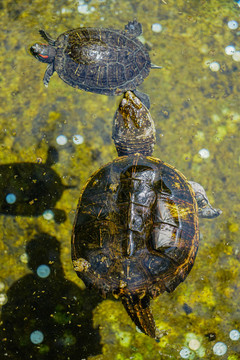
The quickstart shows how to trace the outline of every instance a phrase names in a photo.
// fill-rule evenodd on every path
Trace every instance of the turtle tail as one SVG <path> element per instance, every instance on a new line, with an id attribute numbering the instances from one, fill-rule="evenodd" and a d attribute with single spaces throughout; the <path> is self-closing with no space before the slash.
<path id="1" fill-rule="evenodd" d="M 150 297 L 146 295 L 142 298 L 137 294 L 128 293 L 121 296 L 122 302 L 128 314 L 137 327 L 144 333 L 149 336 L 153 338 L 157 338 L 156 332 L 156 328 L 154 320 L 150 308 Z"/>

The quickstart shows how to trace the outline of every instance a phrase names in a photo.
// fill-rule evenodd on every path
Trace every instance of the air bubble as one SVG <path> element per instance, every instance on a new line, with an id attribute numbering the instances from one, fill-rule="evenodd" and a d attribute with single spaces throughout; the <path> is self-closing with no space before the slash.
<path id="1" fill-rule="evenodd" d="M 38 344 L 42 343 L 42 342 L 44 338 L 44 336 L 42 332 L 38 330 L 36 330 L 32 332 L 30 336 L 30 339 L 33 344 Z"/>
<path id="2" fill-rule="evenodd" d="M 190 349 L 195 351 L 198 350 L 201 344 L 200 343 L 197 339 L 192 339 L 190 340 L 188 345 Z"/>
<path id="3" fill-rule="evenodd" d="M 233 55 L 235 52 L 235 47 L 232 45 L 228 45 L 230 46 L 225 47 L 225 53 L 228 55 Z"/>
<path id="4" fill-rule="evenodd" d="M 213 353 L 216 355 L 220 356 L 224 355 L 227 351 L 227 345 L 225 343 L 221 342 L 217 342 L 213 347 Z"/>
<path id="5" fill-rule="evenodd" d="M 83 143 L 84 141 L 84 137 L 81 135 L 73 135 L 73 136 L 72 140 L 73 138 L 73 143 L 77 145 L 79 145 Z"/>
<path id="6" fill-rule="evenodd" d="M 45 212 L 44 210 L 43 216 L 45 220 L 52 220 L 54 218 L 54 214 L 52 210 L 46 210 Z"/>
<path id="7" fill-rule="evenodd" d="M 184 359 L 188 359 L 191 354 L 191 352 L 187 347 L 183 347 L 185 348 L 182 348 L 180 352 L 180 356 Z"/>
<path id="8" fill-rule="evenodd" d="M 10 204 L 14 204 L 16 201 L 16 195 L 12 193 L 8 193 L 10 194 L 7 194 L 6 198 L 5 198 L 7 203 Z"/>
<path id="9" fill-rule="evenodd" d="M 162 25 L 158 23 L 154 23 L 153 25 L 152 23 L 152 31 L 158 33 L 160 33 L 162 30 Z"/>
<path id="10" fill-rule="evenodd" d="M 227 26 L 228 24 L 229 29 L 234 30 L 238 28 L 238 22 L 234 20 L 229 20 Z"/>
<path id="11" fill-rule="evenodd" d="M 209 150 L 205 148 L 204 148 L 200 150 L 199 151 L 198 153 L 202 159 L 206 159 L 209 158 L 210 154 Z"/>
<path id="12" fill-rule="evenodd" d="M 57 144 L 61 145 L 65 145 L 67 142 L 67 137 L 64 135 L 59 135 L 56 139 Z"/>
<path id="13" fill-rule="evenodd" d="M 37 275 L 41 278 L 47 278 L 50 274 L 50 270 L 49 266 L 48 266 L 44 264 L 39 266 L 38 265 L 37 271 Z"/>
<path id="14" fill-rule="evenodd" d="M 231 330 L 229 334 L 230 339 L 234 341 L 235 341 L 239 340 L 240 336 L 240 332 L 239 331 L 234 329 L 235 330 Z"/>
<path id="15" fill-rule="evenodd" d="M 209 66 L 211 71 L 216 72 L 220 70 L 220 64 L 217 62 L 211 62 Z"/>
<path id="16" fill-rule="evenodd" d="M 239 62 L 240 60 L 240 51 L 234 51 L 236 52 L 232 55 L 232 59 L 237 62 Z"/>

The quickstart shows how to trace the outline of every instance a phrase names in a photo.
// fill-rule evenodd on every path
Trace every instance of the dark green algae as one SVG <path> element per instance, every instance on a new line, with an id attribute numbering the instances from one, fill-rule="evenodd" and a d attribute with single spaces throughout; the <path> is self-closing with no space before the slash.
<path id="1" fill-rule="evenodd" d="M 149 94 L 151 101 L 151 112 L 156 124 L 157 140 L 154 155 L 176 167 L 190 180 L 200 182 L 205 188 L 211 202 L 223 211 L 222 215 L 214 221 L 200 220 L 201 239 L 199 250 L 194 267 L 186 280 L 171 294 L 164 294 L 151 303 L 157 326 L 169 333 L 158 342 L 138 332 L 126 313 L 121 303 L 110 299 L 103 301 L 88 311 L 94 312 L 89 317 L 101 335 L 102 354 L 91 356 L 91 351 L 83 356 L 93 359 L 135 360 L 150 359 L 181 359 L 179 353 L 183 346 L 188 346 L 190 338 L 196 338 L 200 343 L 199 349 L 192 352 L 190 359 L 216 359 L 212 349 L 216 341 L 223 341 L 228 347 L 227 353 L 219 358 L 231 360 L 239 359 L 240 347 L 238 342 L 230 341 L 229 332 L 233 329 L 239 329 L 239 275 L 240 271 L 239 230 L 240 207 L 239 203 L 240 149 L 239 133 L 240 121 L 239 101 L 240 81 L 240 64 L 225 54 L 224 47 L 233 43 L 239 51 L 240 31 L 228 29 L 227 20 L 239 20 L 240 9 L 234 1 L 105 1 L 91 1 L 87 3 L 91 11 L 87 14 L 78 13 L 76 1 L 1 1 L 1 28 L 2 32 L 1 51 L 0 137 L 1 141 L 0 164 L 46 161 L 49 146 L 55 146 L 59 153 L 59 160 L 53 167 L 65 185 L 78 185 L 63 193 L 56 206 L 66 212 L 66 221 L 58 224 L 53 220 L 47 221 L 42 217 L 0 216 L 2 232 L 0 245 L 1 267 L 0 277 L 5 286 L 1 293 L 10 293 L 14 283 L 30 273 L 25 255 L 25 248 L 29 241 L 40 233 L 46 233 L 57 238 L 61 245 L 61 262 L 66 280 L 75 283 L 81 291 L 81 301 L 89 301 L 84 286 L 74 273 L 71 262 L 70 242 L 73 219 L 80 191 L 89 176 L 102 165 L 117 156 L 111 137 L 112 119 L 121 97 L 109 97 L 83 92 L 69 87 L 54 74 L 47 90 L 42 81 L 46 66 L 30 56 L 29 47 L 34 43 L 41 40 L 38 30 L 43 28 L 55 37 L 66 30 L 80 26 L 112 27 L 122 29 L 127 22 L 136 17 L 143 25 L 143 36 L 150 51 L 152 62 L 163 66 L 163 70 L 153 70 L 140 88 Z M 44 342 L 40 345 L 33 345 L 36 359 L 48 356 L 49 348 Z M 72 321 L 60 314 L 58 306 L 52 316 L 59 322 Z M 61 134 L 67 135 L 68 141 L 64 146 L 56 145 L 56 137 Z M 72 140 L 73 134 L 81 134 L 84 138 L 83 144 L 75 145 Z M 66 332 L 64 346 L 75 346 L 71 333 Z M 210 153 L 209 159 L 201 159 L 197 151 L 206 147 Z M 219 72 L 211 72 L 208 64 L 216 60 L 220 65 Z M 151 29 L 152 23 L 161 23 L 163 29 L 161 33 L 154 33 Z M 69 359 L 76 359 L 74 352 L 69 351 Z M 59 352 L 56 358 L 62 358 Z"/>

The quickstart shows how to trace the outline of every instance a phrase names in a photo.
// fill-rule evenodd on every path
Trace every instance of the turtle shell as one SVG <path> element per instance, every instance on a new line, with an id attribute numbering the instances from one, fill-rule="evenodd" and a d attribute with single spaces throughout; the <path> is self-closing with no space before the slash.
<path id="1" fill-rule="evenodd" d="M 82 192 L 79 202 L 72 235 L 72 253 L 73 263 L 79 277 L 89 286 L 95 286 L 104 297 L 107 293 L 119 295 L 126 293 L 150 296 L 154 298 L 164 291 L 171 292 L 184 280 L 192 268 L 197 251 L 199 238 L 197 208 L 196 201 L 192 190 L 186 179 L 178 170 L 156 158 L 135 154 L 118 158 L 101 168 L 90 178 Z"/>
<path id="2" fill-rule="evenodd" d="M 111 29 L 87 28 L 79 28 L 62 33 L 56 41 L 55 45 L 57 50 L 55 60 L 54 67 L 61 79 L 71 86 L 88 91 L 108 95 L 117 95 L 127 90 L 134 90 L 138 85 L 142 83 L 149 73 L 151 65 L 149 54 L 141 42 L 126 31 L 122 31 Z"/>

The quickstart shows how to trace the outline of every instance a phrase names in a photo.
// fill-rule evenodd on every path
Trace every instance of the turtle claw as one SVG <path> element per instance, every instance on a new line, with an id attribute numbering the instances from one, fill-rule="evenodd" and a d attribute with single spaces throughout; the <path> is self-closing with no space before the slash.
<path id="1" fill-rule="evenodd" d="M 195 196 L 198 206 L 198 216 L 203 218 L 207 218 L 211 219 L 219 216 L 222 212 L 220 209 L 214 209 L 210 203 L 208 199 L 205 191 L 203 187 L 199 184 L 197 182 L 189 181 L 189 183 L 194 191 L 195 192 Z"/>

